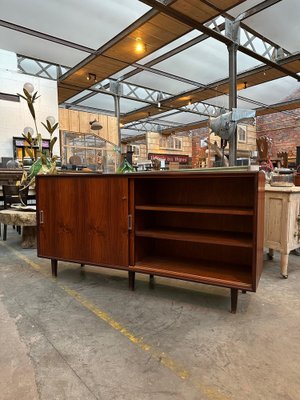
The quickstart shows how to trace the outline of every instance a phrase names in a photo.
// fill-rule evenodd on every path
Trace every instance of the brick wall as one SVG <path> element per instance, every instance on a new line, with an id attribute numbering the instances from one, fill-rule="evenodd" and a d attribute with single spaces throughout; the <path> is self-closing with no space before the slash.
<path id="1" fill-rule="evenodd" d="M 256 125 L 257 137 L 265 135 L 272 139 L 272 146 L 271 153 L 273 158 L 276 158 L 278 152 L 288 152 L 291 161 L 296 157 L 296 146 L 300 146 L 300 109 L 283 112 L 270 114 L 268 115 L 257 117 Z M 300 90 L 297 90 L 285 100 L 295 99 L 300 97 Z"/>

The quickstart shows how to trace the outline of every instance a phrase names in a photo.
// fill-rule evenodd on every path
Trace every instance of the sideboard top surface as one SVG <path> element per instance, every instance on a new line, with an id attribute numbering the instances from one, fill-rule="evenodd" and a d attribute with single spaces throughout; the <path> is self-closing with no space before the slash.
<path id="1" fill-rule="evenodd" d="M 229 176 L 232 177 L 234 176 L 239 177 L 254 177 L 257 175 L 264 175 L 263 172 L 253 171 L 245 171 L 231 170 L 227 171 L 225 170 L 213 172 L 212 170 L 206 171 L 198 171 L 200 170 L 193 171 L 187 170 L 189 171 L 156 171 L 138 172 L 122 174 L 108 174 L 80 172 L 60 172 L 59 174 L 47 175 L 38 175 L 37 178 L 40 179 L 51 179 L 59 177 L 60 178 L 88 178 L 95 177 L 103 179 L 108 178 L 118 178 L 123 177 L 124 179 L 133 178 L 137 179 L 144 178 L 142 179 L 155 178 L 174 178 L 183 177 L 194 178 L 199 177 L 203 178 L 218 177 L 223 177 L 225 178 Z"/>

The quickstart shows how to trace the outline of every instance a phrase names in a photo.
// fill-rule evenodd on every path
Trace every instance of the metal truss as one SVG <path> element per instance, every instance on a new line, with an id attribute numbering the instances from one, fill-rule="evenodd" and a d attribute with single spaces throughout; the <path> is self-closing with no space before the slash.
<path id="1" fill-rule="evenodd" d="M 126 82 L 119 82 L 118 80 L 110 79 L 107 84 L 107 79 L 102 83 L 98 83 L 89 89 L 93 91 L 72 103 L 72 104 L 76 105 L 99 92 L 116 95 L 121 97 L 146 103 L 151 105 L 155 105 L 159 108 L 166 109 L 164 108 L 171 109 L 163 105 L 163 101 L 172 97 L 172 94 L 149 88 L 136 85 Z M 57 80 L 64 72 L 70 69 L 69 67 L 59 65 L 40 60 L 27 57 L 21 55 L 17 55 L 18 68 L 22 73 L 53 80 Z M 219 115 L 221 111 L 220 107 L 215 106 L 205 103 L 195 103 L 190 106 L 179 108 L 183 111 L 207 116 L 214 115 Z"/>
<path id="2" fill-rule="evenodd" d="M 152 105 L 157 105 L 158 108 L 167 109 L 175 109 L 173 108 L 164 106 L 163 102 L 173 96 L 172 94 L 149 88 L 140 86 L 127 82 L 119 82 L 118 80 L 110 79 L 97 84 L 90 88 L 91 92 L 70 104 L 75 105 L 79 105 L 79 103 L 89 98 L 97 92 L 101 92 L 107 94 L 117 95 L 121 97 L 146 103 Z M 68 67 L 59 65 L 40 60 L 27 57 L 21 55 L 17 55 L 18 68 L 22 73 L 53 80 L 57 80 L 65 71 L 71 69 Z M 199 102 L 185 107 L 179 108 L 179 110 L 200 115 L 211 116 L 219 115 L 223 108 L 204 103 Z"/>
<path id="3" fill-rule="evenodd" d="M 258 5 L 253 7 L 237 16 L 235 19 L 226 13 L 215 18 L 203 24 L 205 27 L 215 31 L 222 35 L 227 37 L 232 40 L 238 39 L 238 44 L 258 55 L 266 58 L 271 61 L 275 61 L 291 55 L 291 53 L 281 47 L 263 36 L 260 35 L 246 25 L 242 23 L 243 20 L 279 2 L 281 0 L 266 0 Z M 229 34 L 232 33 L 232 26 L 236 26 L 239 32 L 235 39 Z M 171 1 L 158 0 L 153 0 L 165 6 L 167 6 Z M 209 5 L 217 10 L 218 9 L 211 4 Z M 228 29 L 224 29 L 226 23 Z"/>
<path id="4" fill-rule="evenodd" d="M 17 62 L 18 68 L 21 72 L 25 74 L 39 77 L 52 80 L 58 80 L 60 76 L 70 69 L 69 67 L 51 63 L 44 61 L 32 58 L 27 57 L 22 55 L 17 55 Z"/>
<path id="5" fill-rule="evenodd" d="M 216 117 L 228 110 L 227 109 L 209 104 L 204 102 L 196 102 L 192 104 L 181 108 L 181 110 L 190 112 L 192 111 L 196 112 L 201 115 L 209 117 L 212 116 Z"/>
<path id="6" fill-rule="evenodd" d="M 218 18 L 222 18 L 225 23 L 225 30 L 221 31 L 220 33 L 230 38 L 240 46 L 251 51 L 255 54 L 265 58 L 268 60 L 275 62 L 280 59 L 282 59 L 291 55 L 291 53 L 260 35 L 253 31 L 249 28 L 242 24 L 241 24 L 239 19 L 235 20 L 231 20 L 222 16 Z M 210 28 L 213 29 L 215 25 L 211 25 Z"/>
<path id="7" fill-rule="evenodd" d="M 167 121 L 160 119 L 156 118 L 158 119 L 149 119 L 142 121 L 130 123 L 123 126 L 122 129 L 127 130 L 132 130 L 146 132 L 150 131 L 153 132 L 161 132 L 165 129 L 169 129 L 181 126 L 181 124 L 179 123 Z M 174 113 L 178 113 L 178 111 Z"/>

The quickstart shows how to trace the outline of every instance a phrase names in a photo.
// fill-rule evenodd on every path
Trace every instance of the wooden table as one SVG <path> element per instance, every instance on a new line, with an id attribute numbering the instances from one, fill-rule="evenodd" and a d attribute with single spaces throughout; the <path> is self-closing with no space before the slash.
<path id="1" fill-rule="evenodd" d="M 284 278 L 288 278 L 288 259 L 290 251 L 300 247 L 300 186 L 288 187 L 273 187 L 269 185 L 266 185 L 265 190 L 265 226 L 264 245 L 269 248 L 269 258 L 272 259 L 274 250 L 280 251 L 281 255 L 281 260 L 280 264 L 281 268 L 281 274 Z"/>
<path id="2" fill-rule="evenodd" d="M 23 226 L 22 233 L 22 239 L 21 248 L 36 248 L 36 211 L 23 211 L 11 209 L 0 210 L 0 223 L 8 225 Z"/>

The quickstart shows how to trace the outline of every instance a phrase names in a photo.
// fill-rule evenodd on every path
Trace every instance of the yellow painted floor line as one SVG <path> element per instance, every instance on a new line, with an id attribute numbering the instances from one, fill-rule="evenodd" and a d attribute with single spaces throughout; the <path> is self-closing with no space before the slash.
<path id="1" fill-rule="evenodd" d="M 0 240 L 0 244 L 8 249 L 23 261 L 36 271 L 47 277 L 52 279 L 57 285 L 60 288 L 84 307 L 110 326 L 128 339 L 132 343 L 158 361 L 158 362 L 169 370 L 182 380 L 188 380 L 192 385 L 198 389 L 210 400 L 231 400 L 217 389 L 210 387 L 191 377 L 191 373 L 170 357 L 167 354 L 144 342 L 143 338 L 136 336 L 120 323 L 114 320 L 111 316 L 84 297 L 78 292 L 59 283 L 59 281 L 43 270 L 40 265 L 34 262 L 17 250 L 11 247 L 6 243 Z"/>

